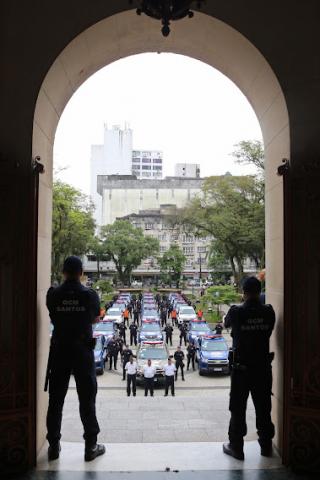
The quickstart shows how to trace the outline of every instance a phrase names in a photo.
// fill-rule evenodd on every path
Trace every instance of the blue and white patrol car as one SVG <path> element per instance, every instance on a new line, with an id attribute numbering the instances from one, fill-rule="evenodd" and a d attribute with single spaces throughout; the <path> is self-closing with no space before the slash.
<path id="1" fill-rule="evenodd" d="M 199 342 L 199 346 L 197 350 L 196 358 L 198 363 L 199 375 L 203 375 L 205 373 L 217 373 L 228 374 L 230 373 L 229 364 L 229 348 L 227 343 L 225 339 L 222 335 L 208 335 L 201 338 Z"/>

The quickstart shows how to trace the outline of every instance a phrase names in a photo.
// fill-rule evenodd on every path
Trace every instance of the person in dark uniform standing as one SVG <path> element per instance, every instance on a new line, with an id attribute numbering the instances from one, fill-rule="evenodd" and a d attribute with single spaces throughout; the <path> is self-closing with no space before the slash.
<path id="1" fill-rule="evenodd" d="M 130 332 L 130 346 L 132 346 L 134 342 L 135 347 L 137 344 L 137 326 L 133 321 L 130 326 L 129 328 Z"/>
<path id="2" fill-rule="evenodd" d="M 178 376 L 178 371 L 180 367 L 182 379 L 184 382 L 184 363 L 183 361 L 185 356 L 183 351 L 182 351 L 180 346 L 178 346 L 176 351 L 174 354 L 175 363 L 176 369 L 175 376 L 175 380 L 177 380 Z"/>
<path id="3" fill-rule="evenodd" d="M 126 368 L 126 363 L 129 362 L 131 356 L 133 356 L 133 353 L 131 349 L 126 345 L 122 352 L 121 357 L 122 355 L 123 372 L 123 376 L 122 380 L 124 381 L 126 377 L 126 371 L 125 366 Z"/>
<path id="4" fill-rule="evenodd" d="M 220 335 L 221 335 L 223 330 L 223 326 L 220 322 L 216 324 L 215 329 L 215 334 Z"/>
<path id="5" fill-rule="evenodd" d="M 139 325 L 139 312 L 136 302 L 133 308 L 133 322 L 137 325 Z"/>
<path id="6" fill-rule="evenodd" d="M 166 325 L 166 326 L 163 331 L 166 333 L 166 344 L 169 344 L 169 340 L 172 347 L 172 339 L 173 327 L 170 325 Z"/>
<path id="7" fill-rule="evenodd" d="M 126 343 L 126 332 L 127 328 L 125 324 L 125 322 L 121 322 L 123 323 L 120 323 L 118 328 L 119 332 L 119 336 L 123 339 L 124 343 Z"/>
<path id="8" fill-rule="evenodd" d="M 195 369 L 195 364 L 196 346 L 194 345 L 195 344 L 190 342 L 188 343 L 187 352 L 187 370 L 189 370 L 190 363 L 192 363 L 192 367 L 194 371 Z"/>
<path id="9" fill-rule="evenodd" d="M 117 370 L 117 359 L 118 357 L 119 347 L 116 339 L 114 335 L 113 337 L 108 344 L 107 349 L 107 351 L 110 363 L 109 364 L 109 370 L 112 370 L 112 364 L 114 364 L 114 369 Z"/>
<path id="10" fill-rule="evenodd" d="M 162 327 L 167 324 L 167 311 L 165 307 L 163 306 L 161 309 L 160 313 L 161 325 Z"/>
<path id="11" fill-rule="evenodd" d="M 274 354 L 269 352 L 269 340 L 275 324 L 275 314 L 271 305 L 263 305 L 260 300 L 261 284 L 254 276 L 246 279 L 243 285 L 244 301 L 240 306 L 232 306 L 225 319 L 225 327 L 231 328 L 231 335 L 233 339 L 233 351 L 230 399 L 229 409 L 231 413 L 229 428 L 229 443 L 223 444 L 223 452 L 240 460 L 244 460 L 243 445 L 243 439 L 247 432 L 246 417 L 247 398 L 250 392 L 255 407 L 258 438 L 261 449 L 261 456 L 272 456 L 272 439 L 274 435 L 274 426 L 271 420 L 271 407 L 272 373 L 271 364 Z"/>
<path id="12" fill-rule="evenodd" d="M 183 323 L 179 326 L 180 332 L 180 346 L 182 345 L 182 341 L 184 341 L 184 344 L 186 347 L 187 343 L 187 328 L 185 324 Z"/>
<path id="13" fill-rule="evenodd" d="M 48 454 L 48 460 L 54 460 L 58 458 L 61 450 L 60 443 L 63 405 L 68 388 L 71 373 L 73 372 L 77 388 L 80 407 L 80 415 L 84 430 L 85 450 L 85 461 L 90 461 L 105 453 L 105 446 L 97 443 L 97 436 L 100 431 L 96 416 L 95 404 L 97 387 L 94 353 L 94 340 L 92 336 L 92 324 L 99 322 L 100 302 L 97 293 L 81 284 L 80 280 L 82 273 L 82 262 L 78 257 L 70 256 L 65 260 L 63 268 L 64 283 L 56 288 L 51 287 L 48 291 L 46 301 L 47 306 L 53 327 L 46 382 L 49 381 L 49 404 L 47 414 L 47 438 L 49 443 Z"/>

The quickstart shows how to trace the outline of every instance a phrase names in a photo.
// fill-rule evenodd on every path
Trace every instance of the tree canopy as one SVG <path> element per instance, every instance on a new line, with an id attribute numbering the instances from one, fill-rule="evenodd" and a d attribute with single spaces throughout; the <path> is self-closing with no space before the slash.
<path id="1" fill-rule="evenodd" d="M 60 281 L 62 268 L 64 259 L 70 255 L 77 255 L 81 256 L 87 252 L 94 236 L 95 224 L 93 217 L 94 206 L 87 196 L 80 191 L 70 185 L 56 179 L 53 184 L 53 206 L 52 229 L 52 276 L 53 280 Z"/>
<path id="2" fill-rule="evenodd" d="M 231 155 L 235 158 L 236 162 L 240 164 L 249 164 L 253 165 L 257 168 L 259 173 L 264 172 L 264 151 L 262 142 L 258 140 L 244 140 L 235 145 L 236 149 Z"/>
<path id="3" fill-rule="evenodd" d="M 186 259 L 186 258 L 182 251 L 177 244 L 171 244 L 169 249 L 165 252 L 164 252 L 163 256 L 158 259 L 158 261 L 163 279 L 171 285 L 174 281 L 179 287 L 179 284 Z"/>
<path id="4" fill-rule="evenodd" d="M 111 225 L 106 225 L 101 228 L 100 236 L 103 243 L 105 254 L 110 256 L 115 265 L 120 281 L 125 284 L 130 284 L 132 271 L 139 266 L 142 260 L 157 254 L 159 247 L 159 240 L 150 236 L 145 236 L 141 228 L 136 228 L 128 220 L 117 220 Z"/>
<path id="5" fill-rule="evenodd" d="M 236 177 L 227 175 L 218 177 L 208 177 L 204 183 L 201 195 L 193 199 L 183 211 L 181 217 L 182 222 L 194 230 L 198 236 L 213 236 L 209 262 L 212 258 L 212 266 L 217 269 L 217 262 L 229 264 L 236 282 L 240 284 L 243 274 L 243 262 L 246 257 L 253 258 L 259 268 L 264 260 L 264 193 L 261 182 L 253 176 L 246 176 Z"/>

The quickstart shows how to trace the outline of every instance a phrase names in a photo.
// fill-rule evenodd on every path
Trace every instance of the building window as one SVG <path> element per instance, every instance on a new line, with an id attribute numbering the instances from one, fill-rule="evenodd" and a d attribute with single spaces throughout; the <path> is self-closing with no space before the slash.
<path id="1" fill-rule="evenodd" d="M 154 228 L 154 224 L 152 223 L 145 223 L 145 230 L 152 230 Z"/>
<path id="2" fill-rule="evenodd" d="M 166 241 L 167 237 L 166 233 L 162 233 L 164 234 L 159 234 L 158 238 L 160 242 L 161 241 Z"/>
<path id="3" fill-rule="evenodd" d="M 142 158 L 142 163 L 151 163 L 151 159 L 149 158 Z"/>
<path id="4" fill-rule="evenodd" d="M 160 246 L 160 252 L 163 253 L 167 251 L 167 247 L 165 246 Z"/>
<path id="5" fill-rule="evenodd" d="M 151 170 L 151 166 L 147 165 L 142 165 L 142 170 Z"/>
<path id="6" fill-rule="evenodd" d="M 162 164 L 162 159 L 158 158 L 154 158 L 153 161 L 153 163 Z"/>
<path id="7" fill-rule="evenodd" d="M 141 175 L 143 178 L 150 177 L 152 176 L 151 172 L 147 172 L 143 171 L 141 174 Z"/>
<path id="8" fill-rule="evenodd" d="M 140 151 L 133 151 L 132 153 L 133 157 L 139 157 L 140 155 Z"/>
<path id="9" fill-rule="evenodd" d="M 198 253 L 206 253 L 207 249 L 206 246 L 201 246 L 197 247 L 197 249 Z"/>
<path id="10" fill-rule="evenodd" d="M 186 254 L 194 254 L 194 247 L 192 246 L 186 246 L 188 247 L 183 247 L 183 253 Z"/>
<path id="11" fill-rule="evenodd" d="M 152 153 L 149 151 L 142 151 L 142 157 L 146 158 L 151 157 Z"/>
<path id="12" fill-rule="evenodd" d="M 184 234 L 182 238 L 183 243 L 193 243 L 194 239 L 195 238 L 191 235 Z"/>
<path id="13" fill-rule="evenodd" d="M 177 241 L 179 238 L 179 234 L 171 234 L 171 241 Z"/>
<path id="14" fill-rule="evenodd" d="M 132 161 L 134 163 L 140 163 L 140 158 L 133 158 Z"/>
<path id="15" fill-rule="evenodd" d="M 159 170 L 157 171 L 162 170 L 162 166 L 154 165 L 153 166 L 153 170 Z"/>
<path id="16" fill-rule="evenodd" d="M 140 171 L 140 165 L 133 165 L 132 168 L 132 170 L 135 170 Z"/>

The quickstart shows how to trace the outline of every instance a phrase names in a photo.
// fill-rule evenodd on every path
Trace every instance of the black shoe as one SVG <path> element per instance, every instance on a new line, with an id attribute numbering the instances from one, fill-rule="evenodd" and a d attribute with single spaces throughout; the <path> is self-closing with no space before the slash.
<path id="1" fill-rule="evenodd" d="M 135 398 L 136 394 L 136 393 L 134 393 L 133 395 Z"/>
<path id="2" fill-rule="evenodd" d="M 125 378 L 123 378 L 122 381 L 125 381 Z"/>
<path id="3" fill-rule="evenodd" d="M 185 381 L 185 378 L 182 378 L 182 381 Z"/>
<path id="4" fill-rule="evenodd" d="M 48 447 L 48 460 L 51 461 L 58 459 L 60 454 L 61 448 L 60 442 L 56 443 L 58 444 L 53 444 Z"/>
<path id="5" fill-rule="evenodd" d="M 175 396 L 175 394 L 172 394 L 172 396 Z"/>
<path id="6" fill-rule="evenodd" d="M 91 461 L 95 459 L 97 457 L 104 454 L 106 450 L 104 445 L 100 444 L 95 444 L 94 446 L 88 447 L 85 448 L 85 461 Z"/>
<path id="7" fill-rule="evenodd" d="M 244 460 L 244 456 L 243 449 L 234 447 L 229 443 L 224 443 L 223 446 L 223 451 L 224 453 L 233 457 L 239 460 Z"/>
<path id="8" fill-rule="evenodd" d="M 165 397 L 169 396 L 167 395 L 169 394 L 164 394 Z"/>
<path id="9" fill-rule="evenodd" d="M 268 446 L 261 446 L 261 456 L 268 457 L 272 457 L 273 452 L 272 447 L 272 445 Z"/>

